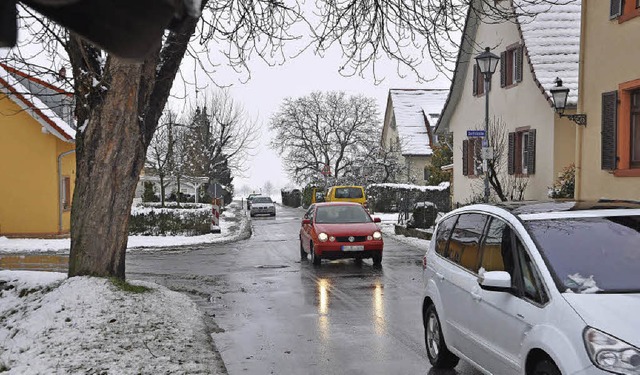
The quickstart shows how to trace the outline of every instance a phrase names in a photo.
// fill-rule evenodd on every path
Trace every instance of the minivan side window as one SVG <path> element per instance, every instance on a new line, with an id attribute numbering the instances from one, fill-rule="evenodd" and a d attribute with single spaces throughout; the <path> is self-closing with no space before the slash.
<path id="1" fill-rule="evenodd" d="M 480 240 L 488 217 L 482 214 L 471 213 L 471 214 L 461 214 L 453 230 L 449 244 L 447 257 L 453 262 L 458 264 L 473 273 L 477 273 L 480 265 Z"/>
<path id="2" fill-rule="evenodd" d="M 542 286 L 541 278 L 537 272 L 529 255 L 520 241 L 518 239 L 517 245 L 520 268 L 522 276 L 522 293 L 523 297 L 537 303 L 543 304 L 547 302 L 548 298 Z"/>
<path id="3" fill-rule="evenodd" d="M 446 257 L 446 253 L 447 243 L 457 218 L 457 216 L 452 216 L 438 223 L 438 229 L 436 237 L 436 252 L 441 255 Z"/>
<path id="4" fill-rule="evenodd" d="M 513 288 L 517 288 L 515 269 L 516 263 L 514 259 L 514 252 L 512 244 L 512 229 L 507 223 L 497 218 L 492 218 L 482 245 L 481 268 L 485 271 L 504 271 L 509 273 L 511 277 L 511 283 Z"/>

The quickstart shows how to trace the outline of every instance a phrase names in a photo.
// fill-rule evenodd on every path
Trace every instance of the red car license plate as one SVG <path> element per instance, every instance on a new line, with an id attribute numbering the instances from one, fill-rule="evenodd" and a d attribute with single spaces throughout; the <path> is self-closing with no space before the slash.
<path id="1" fill-rule="evenodd" d="M 364 246 L 362 245 L 346 245 L 342 246 L 342 248 L 343 251 L 362 251 L 364 250 Z"/>

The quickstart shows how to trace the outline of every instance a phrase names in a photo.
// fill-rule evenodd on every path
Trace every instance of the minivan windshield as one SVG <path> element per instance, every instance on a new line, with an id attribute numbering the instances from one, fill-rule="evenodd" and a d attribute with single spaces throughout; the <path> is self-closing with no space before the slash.
<path id="1" fill-rule="evenodd" d="M 562 291 L 572 291 L 578 293 L 640 293 L 640 278 L 637 273 L 640 268 L 640 216 L 614 216 L 610 217 L 553 219 L 526 221 L 525 223 L 550 267 L 564 287 Z"/>

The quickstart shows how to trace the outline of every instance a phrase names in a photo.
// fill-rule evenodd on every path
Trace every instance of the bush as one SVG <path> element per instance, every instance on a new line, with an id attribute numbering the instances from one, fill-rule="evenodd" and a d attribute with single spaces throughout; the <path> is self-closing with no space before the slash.
<path id="1" fill-rule="evenodd" d="M 160 201 L 160 199 L 155 193 L 155 186 L 152 182 L 148 181 L 147 181 L 143 183 L 144 191 L 142 195 L 142 201 L 145 202 L 156 202 Z"/>
<path id="2" fill-rule="evenodd" d="M 553 187 L 550 190 L 550 194 L 549 194 L 551 198 L 574 198 L 575 180 L 575 164 L 570 164 L 569 166 L 565 167 L 556 180 Z"/>
<path id="3" fill-rule="evenodd" d="M 413 215 L 407 224 L 407 228 L 421 228 L 426 229 L 431 228 L 434 224 L 438 215 L 438 211 L 435 205 L 431 202 L 419 202 L 415 204 L 413 211 Z"/>
<path id="4" fill-rule="evenodd" d="M 162 208 L 137 206 L 133 208 L 131 215 L 129 226 L 129 233 L 132 235 L 152 235 L 156 236 L 177 235 L 184 235 L 189 236 L 200 235 L 210 233 L 212 216 L 211 206 L 206 204 L 187 204 L 183 207 L 179 208 Z"/>
<path id="5" fill-rule="evenodd" d="M 286 206 L 296 208 L 301 206 L 302 198 L 302 193 L 297 189 L 288 190 L 282 189 L 281 194 L 282 204 Z"/>
<path id="6" fill-rule="evenodd" d="M 368 204 L 371 209 L 376 212 L 395 212 L 404 208 L 411 209 L 416 202 L 430 202 L 434 203 L 439 211 L 446 212 L 450 210 L 451 203 L 450 198 L 450 190 L 448 181 L 435 186 L 428 186 L 386 183 L 382 184 L 372 184 L 367 187 Z"/>

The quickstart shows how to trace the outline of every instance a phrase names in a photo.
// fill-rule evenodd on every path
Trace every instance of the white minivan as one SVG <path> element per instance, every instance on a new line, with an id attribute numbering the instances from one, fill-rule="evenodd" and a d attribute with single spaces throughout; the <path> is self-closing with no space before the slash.
<path id="1" fill-rule="evenodd" d="M 501 375 L 514 374 L 640 374 L 640 203 L 602 200 L 597 202 L 522 202 L 498 206 L 481 204 L 467 206 L 450 212 L 439 221 L 423 261 L 425 287 L 422 308 L 427 356 L 435 368 L 454 368 L 461 357 L 484 373 Z"/>

